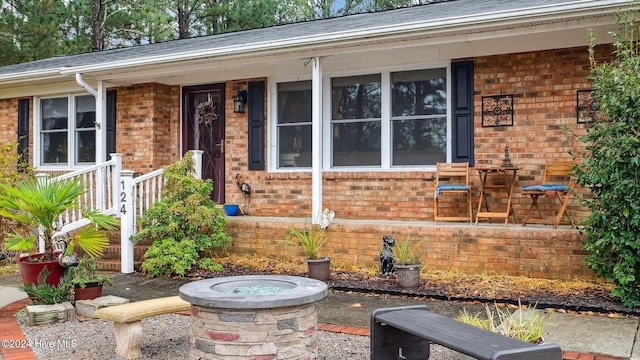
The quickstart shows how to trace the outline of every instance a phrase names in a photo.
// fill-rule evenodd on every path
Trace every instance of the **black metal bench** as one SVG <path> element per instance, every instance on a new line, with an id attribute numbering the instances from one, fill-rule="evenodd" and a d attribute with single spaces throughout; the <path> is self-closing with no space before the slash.
<path id="1" fill-rule="evenodd" d="M 458 352 L 483 360 L 562 360 L 562 350 L 558 345 L 554 344 L 535 345 L 472 326 L 447 317 L 430 312 L 426 306 L 408 306 L 406 307 L 385 308 L 373 310 L 371 318 L 371 360 L 408 359 L 406 360 L 429 359 L 431 342 L 438 344 Z"/>

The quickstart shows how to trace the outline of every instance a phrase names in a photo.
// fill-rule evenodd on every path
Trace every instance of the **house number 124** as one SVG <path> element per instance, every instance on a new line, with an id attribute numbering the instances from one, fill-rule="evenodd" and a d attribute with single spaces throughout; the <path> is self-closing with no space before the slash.
<path id="1" fill-rule="evenodd" d="M 126 193 L 124 190 L 124 180 L 121 181 L 121 186 L 122 190 L 120 196 L 121 194 L 121 198 L 120 200 L 122 205 L 121 206 L 120 212 L 123 214 L 126 214 L 126 201 L 127 203 L 126 197 Z"/>

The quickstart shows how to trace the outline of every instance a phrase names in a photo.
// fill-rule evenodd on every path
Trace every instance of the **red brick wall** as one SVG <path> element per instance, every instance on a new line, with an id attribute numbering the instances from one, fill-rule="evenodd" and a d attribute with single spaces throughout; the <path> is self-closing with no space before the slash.
<path id="1" fill-rule="evenodd" d="M 568 149 L 580 150 L 575 138 L 567 137 L 562 126 L 581 134 L 585 125 L 576 123 L 576 90 L 589 88 L 589 62 L 586 48 L 556 50 L 480 57 L 475 59 L 475 158 L 477 164 L 498 164 L 504 155 L 504 145 L 509 144 L 512 161 L 520 166 L 516 186 L 529 184 L 541 178 L 544 164 L 551 159 L 569 159 Z M 311 173 L 269 173 L 265 171 L 249 171 L 247 163 L 247 113 L 233 114 L 233 98 L 237 90 L 246 90 L 249 81 L 266 81 L 266 78 L 234 80 L 226 82 L 225 179 L 226 202 L 247 205 L 248 214 L 255 215 L 292 216 L 309 216 L 311 207 Z M 417 171 L 331 172 L 323 174 L 323 206 L 334 209 L 339 218 L 360 219 L 429 220 L 433 218 L 433 173 Z M 118 88 L 117 119 L 117 151 L 124 154 L 124 168 L 143 173 L 156 169 L 175 160 L 181 155 L 180 142 L 180 87 L 151 83 Z M 483 95 L 514 94 L 514 125 L 507 127 L 482 127 L 481 100 Z M 17 99 L 0 101 L 0 139 L 15 139 Z M 253 193 L 249 199 L 245 198 L 235 184 L 236 173 L 252 186 Z M 530 200 L 515 192 L 514 211 L 521 218 Z M 586 214 L 574 201 L 569 208 L 580 217 Z M 473 171 L 471 179 L 475 182 L 474 199 L 478 198 L 478 178 Z M 599 52 L 604 55 L 609 48 L 603 48 Z M 268 158 L 269 153 L 265 142 L 265 153 Z M 542 199 L 543 206 L 550 200 Z"/>
<path id="2" fill-rule="evenodd" d="M 154 83 L 120 88 L 117 88 L 116 123 L 116 151 L 123 154 L 123 168 L 139 173 L 145 173 L 155 170 L 176 160 L 180 157 L 180 89 L 176 86 L 170 86 Z"/>
<path id="3" fill-rule="evenodd" d="M 17 141 L 17 136 L 18 102 L 19 99 L 2 99 L 0 102 L 0 144 L 4 144 Z"/>
<path id="4" fill-rule="evenodd" d="M 571 160 L 568 150 L 582 150 L 575 138 L 565 131 L 564 127 L 578 134 L 583 133 L 584 124 L 576 124 L 576 91 L 590 88 L 588 55 L 586 47 L 558 50 L 480 57 L 475 59 L 475 158 L 478 165 L 499 165 L 504 155 L 505 145 L 509 144 L 511 159 L 521 168 L 518 173 L 514 198 L 514 209 L 518 220 L 523 217 L 530 200 L 518 193 L 519 187 L 541 180 L 545 163 L 551 160 Z M 323 206 L 336 210 L 337 217 L 355 219 L 429 220 L 433 218 L 433 172 L 408 171 L 404 172 L 326 172 L 323 176 Z M 227 138 L 233 142 L 227 142 L 227 201 L 245 205 L 245 198 L 235 186 L 233 178 L 239 172 L 255 191 L 248 201 L 248 212 L 253 215 L 294 216 L 310 215 L 311 203 L 311 173 L 270 173 L 247 170 L 245 149 L 247 126 L 242 115 L 227 122 Z M 514 124 L 508 127 L 482 127 L 482 95 L 514 94 Z M 569 210 L 580 219 L 587 213 L 572 200 Z M 479 196 L 479 177 L 472 171 L 475 202 Z M 542 197 L 540 201 L 543 209 L 548 209 L 551 200 Z M 228 86 L 229 95 L 235 94 L 235 87 L 242 88 L 246 82 L 238 82 L 241 86 Z M 606 46 L 597 50 L 601 58 L 609 50 Z M 501 201 L 490 194 L 490 201 Z"/>
<path id="5" fill-rule="evenodd" d="M 326 252 L 320 256 L 330 256 L 334 263 L 349 266 L 379 266 L 383 235 L 391 234 L 398 240 L 403 240 L 407 235 L 412 242 L 419 243 L 418 250 L 421 254 L 421 262 L 428 269 L 469 273 L 482 273 L 555 279 L 594 279 L 593 273 L 584 264 L 585 253 L 581 248 L 582 240 L 578 231 L 570 229 L 558 230 L 516 226 L 502 227 L 482 227 L 436 226 L 432 223 L 371 221 L 365 222 L 337 220 L 326 230 L 330 237 Z M 278 258 L 290 257 L 301 261 L 306 257 L 299 246 L 286 246 L 288 229 L 303 227 L 304 221 L 285 219 L 256 222 L 254 217 L 231 217 L 227 225 L 227 232 L 234 238 L 229 250 L 232 254 L 271 256 Z"/>
<path id="6" fill-rule="evenodd" d="M 576 123 L 576 91 L 589 88 L 589 65 L 586 47 L 538 52 L 490 56 L 475 58 L 475 158 L 477 164 L 498 164 L 504 155 L 504 145 L 509 144 L 512 161 L 521 167 L 516 186 L 528 184 L 541 178 L 544 163 L 552 159 L 569 159 L 568 149 L 580 150 L 575 138 L 565 136 L 563 126 L 582 134 L 585 125 Z M 331 227 L 332 245 L 329 255 L 344 264 L 377 265 L 383 234 L 390 233 L 422 240 L 422 260 L 427 266 L 443 270 L 455 269 L 465 272 L 491 272 L 564 279 L 591 275 L 582 262 L 585 253 L 580 249 L 581 241 L 578 231 L 536 231 L 518 226 L 480 228 L 436 226 L 412 223 L 379 224 L 374 221 L 363 225 L 334 223 Z M 431 220 L 433 215 L 433 173 L 416 171 L 398 172 L 332 172 L 323 174 L 323 206 L 335 210 L 337 219 L 402 220 Z M 118 88 L 116 150 L 124 154 L 124 168 L 146 173 L 172 162 L 180 156 L 180 87 L 158 84 L 144 84 Z M 252 186 L 253 192 L 247 203 L 249 215 L 309 217 L 311 209 L 311 173 L 274 173 L 247 170 L 247 113 L 233 114 L 233 97 L 237 90 L 245 90 L 249 81 L 266 81 L 266 79 L 244 79 L 226 82 L 225 178 L 226 202 L 245 205 L 245 199 L 235 183 L 237 173 Z M 252 218 L 236 218 L 228 226 L 234 239 L 232 251 L 278 255 L 293 251 L 276 240 L 283 239 L 292 223 L 274 221 L 256 223 Z M 482 127 L 481 96 L 514 94 L 514 125 L 509 127 Z M 0 141 L 15 141 L 17 128 L 17 99 L 0 100 Z M 521 217 L 529 201 L 516 192 L 514 210 Z M 570 208 L 581 217 L 586 213 L 574 203 Z M 478 177 L 473 174 L 472 178 L 478 186 Z M 477 185 L 473 197 L 478 197 Z"/>
<path id="7" fill-rule="evenodd" d="M 573 48 L 547 51 L 489 56 L 475 59 L 475 158 L 478 165 L 499 163 L 504 156 L 504 146 L 509 144 L 510 156 L 513 162 L 520 166 L 516 186 L 529 185 L 542 178 L 545 163 L 552 160 L 571 160 L 570 150 L 578 153 L 584 149 L 571 132 L 583 135 L 585 124 L 577 124 L 576 104 L 577 91 L 591 88 L 588 78 L 590 65 L 587 48 Z M 503 127 L 482 127 L 482 96 L 499 95 L 502 94 L 514 94 L 514 115 L 513 126 Z M 530 200 L 516 193 L 514 197 L 514 209 L 518 217 L 523 216 Z M 586 210 L 581 208 L 573 200 L 570 210 L 580 218 L 586 216 Z M 608 45 L 597 48 L 597 58 L 604 58 L 610 54 Z M 543 205 L 549 204 L 549 199 L 540 199 Z"/>

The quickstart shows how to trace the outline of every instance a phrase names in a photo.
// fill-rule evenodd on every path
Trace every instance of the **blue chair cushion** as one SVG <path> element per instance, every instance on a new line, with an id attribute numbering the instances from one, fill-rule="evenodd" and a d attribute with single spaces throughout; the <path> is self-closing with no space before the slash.
<path id="1" fill-rule="evenodd" d="M 555 191 L 568 192 L 570 188 L 566 185 L 562 184 L 535 184 L 537 185 L 523 186 L 521 188 L 522 191 L 538 191 L 542 192 L 551 191 Z"/>
<path id="2" fill-rule="evenodd" d="M 441 185 L 438 185 L 435 190 L 435 197 L 438 197 L 440 191 L 454 191 L 452 190 L 461 191 L 469 190 L 469 186 L 468 185 L 456 184 L 445 184 Z"/>

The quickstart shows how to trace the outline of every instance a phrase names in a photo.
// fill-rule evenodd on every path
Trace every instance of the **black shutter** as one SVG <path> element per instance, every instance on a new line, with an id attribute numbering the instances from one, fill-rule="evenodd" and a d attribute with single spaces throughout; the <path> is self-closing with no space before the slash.
<path id="1" fill-rule="evenodd" d="M 112 91 L 107 91 L 106 98 L 106 159 L 109 160 L 111 159 L 110 154 L 116 152 L 116 90 L 110 90 Z"/>
<path id="2" fill-rule="evenodd" d="M 474 61 L 452 62 L 452 82 L 453 104 L 453 142 L 452 146 L 453 154 L 452 162 L 469 162 L 470 167 L 474 165 L 474 89 Z"/>
<path id="3" fill-rule="evenodd" d="M 248 85 L 248 94 L 247 98 L 248 106 L 248 166 L 249 170 L 265 170 L 265 164 L 264 148 L 265 140 L 265 86 L 264 82 L 250 82 Z"/>
<path id="4" fill-rule="evenodd" d="M 17 151 L 21 158 L 21 163 L 19 167 L 20 171 L 24 170 L 24 168 L 29 161 L 28 149 L 29 145 L 29 117 L 30 103 L 29 99 L 20 99 L 18 103 L 18 124 L 17 139 L 18 147 Z"/>

